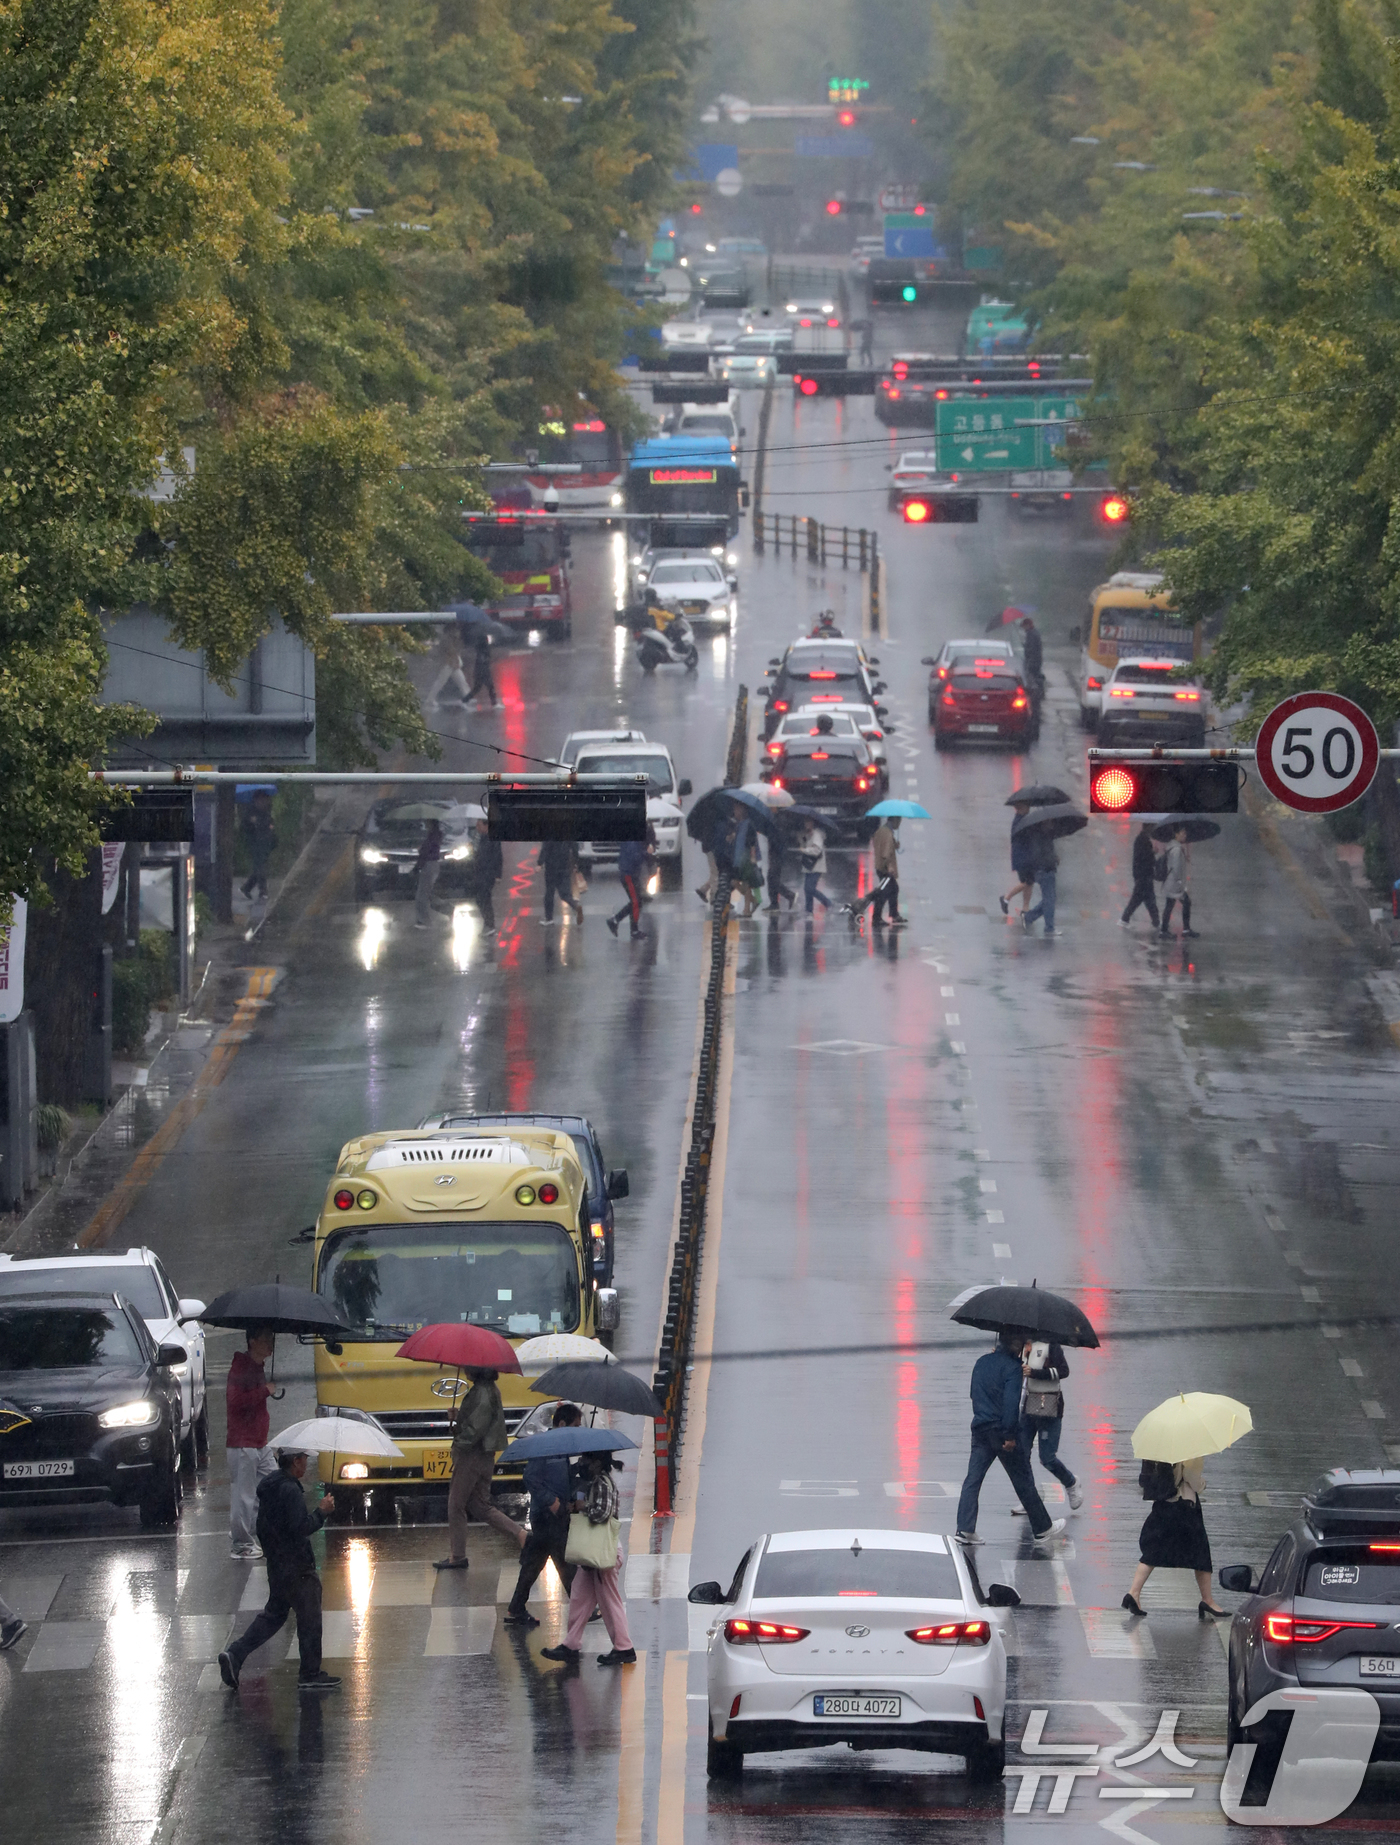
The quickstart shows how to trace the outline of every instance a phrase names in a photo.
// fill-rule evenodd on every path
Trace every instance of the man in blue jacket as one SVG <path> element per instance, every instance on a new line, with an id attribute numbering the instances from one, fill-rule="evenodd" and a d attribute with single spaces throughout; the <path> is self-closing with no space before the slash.
<path id="1" fill-rule="evenodd" d="M 649 822 L 646 840 L 624 840 L 619 847 L 618 867 L 620 880 L 628 900 L 613 916 L 606 919 L 610 932 L 616 937 L 620 921 L 630 916 L 630 933 L 632 940 L 641 937 L 640 918 L 649 852 L 655 848 L 655 833 Z"/>
<path id="2" fill-rule="evenodd" d="M 564 1456 L 533 1458 L 526 1463 L 522 1477 L 530 1501 L 530 1532 L 521 1551 L 518 1579 L 503 1621 L 507 1626 L 535 1627 L 540 1623 L 527 1609 L 528 1597 L 547 1560 L 552 1557 L 563 1584 L 566 1600 L 572 1585 L 575 1569 L 564 1560 L 572 1495 L 568 1458 Z M 556 1407 L 551 1421 L 554 1428 L 579 1426 L 582 1414 L 575 1404 L 561 1403 Z"/>
<path id="3" fill-rule="evenodd" d="M 967 1544 L 980 1543 L 976 1530 L 981 1484 L 994 1462 L 1000 1459 L 1030 1520 L 1032 1532 L 1037 1545 L 1045 1544 L 1065 1528 L 1065 1519 L 1052 1520 L 1036 1488 L 1020 1436 L 1024 1334 L 1003 1330 L 993 1351 L 983 1355 L 974 1365 L 971 1381 L 973 1411 L 970 1464 L 959 1498 L 956 1539 Z"/>

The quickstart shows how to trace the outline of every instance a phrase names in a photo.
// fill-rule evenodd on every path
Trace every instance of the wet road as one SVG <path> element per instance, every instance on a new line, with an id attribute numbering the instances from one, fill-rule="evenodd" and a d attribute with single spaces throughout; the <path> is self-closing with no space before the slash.
<path id="1" fill-rule="evenodd" d="M 282 1640 L 249 1663 L 237 1702 L 220 1690 L 213 1656 L 261 1598 L 258 1573 L 228 1559 L 220 1446 L 174 1537 L 135 1533 L 132 1513 L 0 1519 L 0 1588 L 34 1623 L 0 1667 L 2 1805 L 51 1839 L 309 1840 L 455 1837 L 465 1824 L 593 1841 L 902 1839 L 930 1820 L 958 1839 L 1176 1836 L 1221 1830 L 1225 1629 L 1197 1621 L 1193 1583 L 1154 1578 L 1143 1625 L 1121 1614 L 1143 1512 L 1127 1433 L 1145 1410 L 1177 1386 L 1222 1389 L 1254 1405 L 1257 1433 L 1208 1465 L 1207 1519 L 1217 1560 L 1261 1562 L 1286 1518 L 1282 1505 L 1326 1465 L 1383 1463 L 1395 1414 L 1389 1332 L 1354 1322 L 1392 1312 L 1396 1049 L 1365 941 L 1345 898 L 1311 881 L 1307 842 L 1276 817 L 1243 818 L 1193 857 L 1198 942 L 1164 947 L 1116 924 L 1129 885 L 1127 825 L 1101 821 L 1062 848 L 1060 936 L 1033 940 L 1005 922 L 1007 792 L 1026 779 L 1084 781 L 1064 643 L 1107 556 L 1087 527 L 1019 522 L 995 503 L 978 526 L 906 532 L 885 509 L 885 464 L 898 449 L 864 403 L 777 401 L 767 506 L 880 529 L 889 565 L 889 634 L 873 644 L 890 690 L 892 791 L 921 799 L 935 819 L 904 825 L 904 931 L 855 933 L 837 913 L 736 922 L 717 1208 L 711 1222 L 677 1518 L 651 1524 L 649 1467 L 638 1470 L 627 1590 L 640 1664 L 625 1674 L 552 1669 L 538 1652 L 560 1636 L 556 1607 L 527 1639 L 502 1629 L 506 1544 L 473 1528 L 467 1578 L 435 1579 L 436 1516 L 325 1537 L 328 1666 L 346 1679 L 339 1699 L 299 1703 Z M 494 949 L 464 920 L 415 934 L 407 905 L 355 906 L 346 841 L 323 840 L 315 884 L 249 950 L 282 976 L 203 1107 L 158 1162 L 111 1241 L 155 1246 L 183 1292 L 209 1296 L 241 1277 L 304 1274 L 307 1254 L 288 1239 L 314 1215 L 339 1144 L 352 1133 L 467 1106 L 582 1109 L 633 1186 L 618 1214 L 619 1349 L 648 1367 L 658 1328 L 692 1062 L 706 916 L 688 887 L 653 903 L 645 943 L 614 942 L 601 925 L 617 884 L 599 874 L 583 928 L 542 929 L 531 853 L 501 887 Z M 1055 1815 L 1048 1782 L 1018 1817 L 1017 1785 L 972 1792 L 951 1759 L 828 1753 L 752 1759 L 737 1790 L 704 1781 L 703 1611 L 683 1601 L 690 1581 L 724 1578 L 759 1531 L 836 1523 L 949 1530 L 967 1453 L 967 1372 L 984 1342 L 949 1325 L 945 1302 L 972 1282 L 1001 1275 L 1074 1293 L 1106 1336 L 1101 1352 L 1072 1354 L 1063 1452 L 1087 1493 L 1053 1559 L 1033 1558 L 1003 1480 L 983 1490 L 984 1574 L 1015 1582 L 1010 1753 L 1039 1709 L 1047 1739 L 1111 1745 Z M 611 622 L 611 540 L 580 544 L 574 643 L 514 653 L 502 669 L 503 712 L 440 715 L 449 766 L 488 766 L 478 741 L 548 755 L 570 728 L 628 720 L 665 741 L 698 791 L 718 777 L 734 694 L 825 603 L 858 625 L 858 579 L 787 558 L 744 559 L 738 635 L 704 645 L 699 676 L 643 678 Z M 931 750 L 919 657 L 1010 601 L 1036 606 L 1050 643 L 1047 723 L 1031 755 Z M 1106 1764 L 1171 1709 L 1192 1766 Z M 288 1420 L 311 1404 L 309 1353 L 283 1341 Z M 865 886 L 864 855 L 837 851 L 827 883 L 837 900 Z M 1100 1796 L 1135 1780 L 1181 1794 L 1153 1807 Z M 1385 1773 L 1358 1822 L 1386 1830 Z M 233 1341 L 211 1340 L 215 1396 Z"/>

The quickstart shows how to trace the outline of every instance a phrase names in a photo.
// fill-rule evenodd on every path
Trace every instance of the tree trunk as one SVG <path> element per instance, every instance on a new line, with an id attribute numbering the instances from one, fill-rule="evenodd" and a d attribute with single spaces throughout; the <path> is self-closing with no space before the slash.
<path id="1" fill-rule="evenodd" d="M 86 877 L 74 878 L 57 866 L 47 873 L 53 900 L 47 907 L 31 906 L 28 917 L 25 963 L 26 1005 L 33 1011 L 35 1023 L 38 1100 L 74 1108 L 84 1100 L 86 1054 L 93 1024 L 102 933 L 101 900 L 101 852 L 91 852 Z"/>

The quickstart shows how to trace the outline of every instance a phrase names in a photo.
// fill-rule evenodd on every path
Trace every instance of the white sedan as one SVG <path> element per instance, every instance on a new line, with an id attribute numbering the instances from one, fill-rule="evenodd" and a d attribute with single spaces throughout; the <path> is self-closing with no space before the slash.
<path id="1" fill-rule="evenodd" d="M 708 1644 L 709 1774 L 719 1779 L 741 1773 L 745 1754 L 849 1744 L 856 1749 L 906 1749 L 963 1756 L 972 1779 L 1000 1778 L 1005 1763 L 1004 1718 L 1007 1658 L 1001 1611 L 1020 1599 L 1003 1584 L 982 1591 L 971 1557 L 944 1536 L 907 1531 L 838 1529 L 786 1532 L 759 1537 L 744 1557 L 727 1592 L 716 1581 L 696 1585 L 688 1599 L 717 1609 Z"/>

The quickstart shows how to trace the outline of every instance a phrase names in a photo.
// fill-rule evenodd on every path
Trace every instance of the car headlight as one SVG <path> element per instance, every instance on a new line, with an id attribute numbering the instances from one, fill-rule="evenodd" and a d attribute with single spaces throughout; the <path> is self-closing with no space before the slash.
<path id="1" fill-rule="evenodd" d="M 365 846 L 360 849 L 360 855 L 361 862 L 369 864 L 381 864 L 387 861 L 387 854 L 376 848 Z"/>
<path id="2" fill-rule="evenodd" d="M 623 506 L 623 495 L 619 492 L 614 492 L 610 497 L 609 503 L 611 507 L 617 508 Z"/>
<path id="3" fill-rule="evenodd" d="M 466 843 L 452 848 L 443 855 L 446 860 L 452 862 L 460 862 L 470 858 L 472 854 L 472 847 Z"/>
<path id="4" fill-rule="evenodd" d="M 662 818 L 655 822 L 654 824 L 663 829 L 677 829 L 681 823 L 680 816 L 670 818 Z"/>
<path id="5" fill-rule="evenodd" d="M 142 1399 L 115 1406 L 101 1413 L 98 1418 L 99 1426 L 104 1429 L 149 1427 L 159 1420 L 160 1412 L 159 1404 L 151 1399 Z"/>

